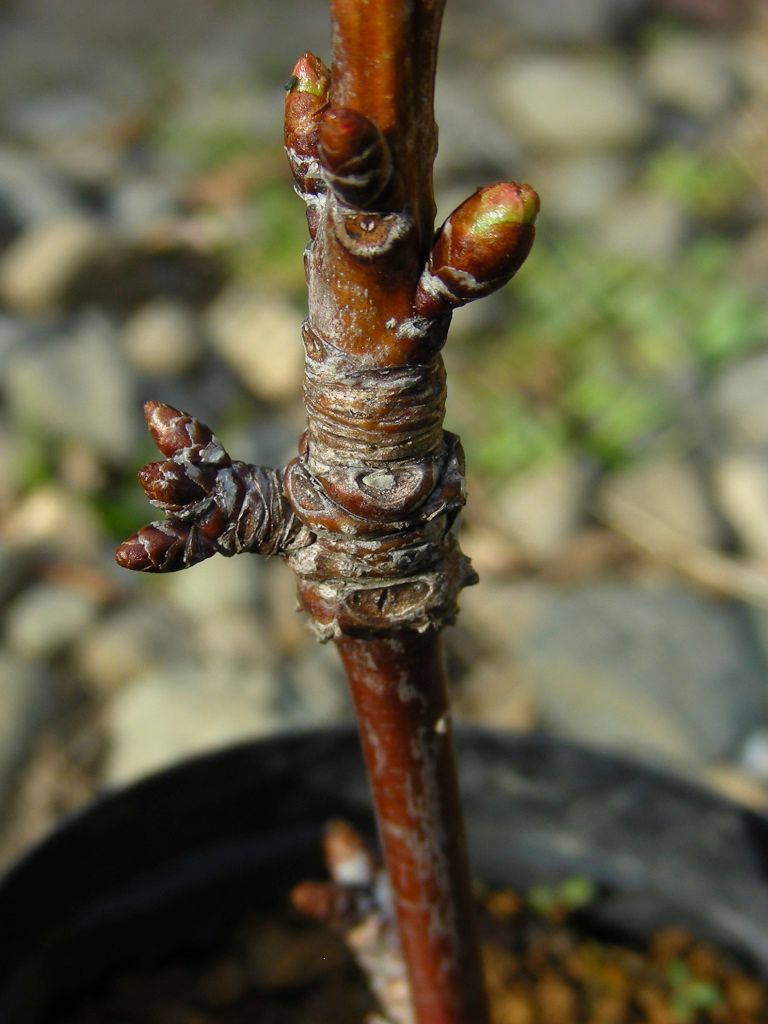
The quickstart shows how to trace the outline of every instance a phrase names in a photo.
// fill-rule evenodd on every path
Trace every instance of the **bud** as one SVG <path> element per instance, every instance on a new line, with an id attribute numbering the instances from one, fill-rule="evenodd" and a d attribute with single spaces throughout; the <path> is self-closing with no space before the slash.
<path id="1" fill-rule="evenodd" d="M 327 106 L 330 73 L 321 60 L 310 53 L 306 53 L 298 61 L 286 86 L 287 93 L 285 107 L 284 144 L 298 190 L 302 195 L 311 196 L 323 191 L 324 185 L 318 161 L 318 134 L 320 122 Z"/>
<path id="2" fill-rule="evenodd" d="M 359 210 L 370 210 L 391 180 L 393 167 L 389 145 L 377 125 L 362 114 L 347 107 L 326 112 L 319 134 L 319 153 L 326 180 L 334 193 L 340 200 Z"/>
<path id="3" fill-rule="evenodd" d="M 520 267 L 530 251 L 535 233 L 534 222 L 539 209 L 539 198 L 530 185 L 511 183 L 498 183 L 481 188 L 450 215 L 439 231 L 417 289 L 415 307 L 418 315 L 434 317 L 494 291 L 506 283 Z"/>
<path id="4" fill-rule="evenodd" d="M 326 864 L 334 881 L 339 885 L 369 886 L 373 884 L 375 873 L 375 865 L 367 845 L 360 834 L 348 822 L 341 820 L 332 820 L 326 826 L 323 845 Z"/>
<path id="5" fill-rule="evenodd" d="M 171 459 L 147 464 L 139 473 L 139 480 L 149 500 L 169 513 L 168 519 L 148 524 L 121 544 L 116 553 L 117 562 L 125 568 L 149 572 L 171 572 L 193 565 L 218 553 L 228 557 L 244 550 L 270 555 L 293 545 L 306 543 L 302 524 L 293 514 L 283 493 L 283 475 L 279 471 L 232 461 L 208 426 L 186 413 L 158 402 L 148 402 L 145 407 L 147 423 L 160 450 Z"/>
<path id="6" fill-rule="evenodd" d="M 215 484 L 216 469 L 200 469 L 187 463 L 172 461 L 150 463 L 143 467 L 138 474 L 139 482 L 148 498 L 152 503 L 169 511 L 176 511 L 207 498 Z M 194 478 L 189 474 L 194 473 Z"/>
<path id="7" fill-rule="evenodd" d="M 120 544 L 115 555 L 117 563 L 122 567 L 136 571 L 153 572 L 157 573 L 175 571 L 185 567 L 188 563 L 186 556 L 187 544 L 190 538 L 191 527 L 177 521 L 168 520 L 149 524 Z M 209 553 L 214 554 L 215 549 Z"/>
<path id="8" fill-rule="evenodd" d="M 197 463 L 220 466 L 230 465 L 230 459 L 211 430 L 197 419 L 171 406 L 155 401 L 150 401 L 144 404 L 144 412 L 147 425 L 158 448 L 164 455 Z"/>
<path id="9" fill-rule="evenodd" d="M 175 516 L 146 525 L 118 546 L 115 554 L 116 562 L 124 568 L 153 573 L 162 573 L 178 571 L 203 561 L 217 553 L 233 554 L 221 544 L 221 537 L 228 525 L 225 514 L 212 502 L 202 516 L 193 522 L 187 522 Z"/>

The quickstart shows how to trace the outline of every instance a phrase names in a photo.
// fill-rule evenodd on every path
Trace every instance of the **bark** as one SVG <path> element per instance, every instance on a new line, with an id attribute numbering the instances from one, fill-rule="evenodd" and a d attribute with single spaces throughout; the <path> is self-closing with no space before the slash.
<path id="1" fill-rule="evenodd" d="M 480 1024 L 488 1020 L 457 779 L 440 637 L 433 630 L 425 635 L 410 633 L 398 638 L 367 640 L 344 638 L 338 642 L 354 698 L 398 926 L 402 953 L 409 976 L 415 1022 L 424 1024 Z"/>

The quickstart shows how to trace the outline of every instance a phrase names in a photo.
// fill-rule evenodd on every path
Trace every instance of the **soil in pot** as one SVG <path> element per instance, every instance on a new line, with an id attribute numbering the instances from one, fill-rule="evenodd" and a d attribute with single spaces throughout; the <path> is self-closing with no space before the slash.
<path id="1" fill-rule="evenodd" d="M 206 755 L 105 797 L 65 824 L 0 879 L 0 1022 L 14 1024 L 358 1024 L 371 999 L 336 936 L 287 912 L 287 892 L 300 879 L 323 877 L 320 843 L 326 821 L 345 817 L 371 837 L 370 803 L 355 729 L 344 728 L 277 737 Z M 466 730 L 457 734 L 473 865 L 495 895 L 486 895 L 484 915 L 488 971 L 499 1024 L 570 1024 L 563 1001 L 579 1024 L 767 1024 L 766 989 L 704 943 L 730 952 L 762 979 L 768 978 L 768 820 L 675 778 L 545 737 Z M 574 890 L 559 891 L 557 880 L 594 879 L 594 898 L 563 923 L 563 903 L 573 905 Z M 630 952 L 614 955 L 608 937 L 625 937 Z M 662 930 L 673 924 L 699 937 L 699 943 Z M 253 962 L 284 975 L 253 978 Z M 544 1016 L 544 999 L 559 1000 L 556 1018 Z M 274 937 L 272 949 L 253 955 L 265 933 Z M 524 896 L 509 895 L 508 885 L 517 885 Z M 278 958 L 275 935 L 284 947 Z"/>
<path id="2" fill-rule="evenodd" d="M 537 887 L 523 897 L 508 890 L 485 894 L 481 909 L 485 967 L 495 1024 L 764 1024 L 768 1017 L 768 988 L 711 945 L 695 941 L 685 930 L 671 928 L 657 933 L 644 949 L 629 947 L 589 933 L 583 911 L 573 909 L 589 898 L 591 887 L 587 879 L 573 878 L 554 888 Z M 187 963 L 177 960 L 149 969 L 120 971 L 80 1004 L 56 1016 L 55 1024 L 331 1024 L 359 1024 L 376 1005 L 340 938 L 326 926 L 303 920 L 291 912 L 249 916 L 211 953 Z"/>

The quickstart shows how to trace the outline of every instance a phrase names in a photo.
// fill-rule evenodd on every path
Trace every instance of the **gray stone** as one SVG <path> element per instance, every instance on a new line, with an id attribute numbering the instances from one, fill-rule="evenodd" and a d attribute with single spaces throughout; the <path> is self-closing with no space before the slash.
<path id="1" fill-rule="evenodd" d="M 103 224 L 88 216 L 72 214 L 37 222 L 28 227 L 5 251 L 0 262 L 0 299 L 12 309 L 24 313 L 39 313 L 60 308 L 67 298 L 76 281 L 114 250 L 114 242 Z"/>
<path id="2" fill-rule="evenodd" d="M 656 100 L 684 113 L 705 119 L 717 116 L 728 106 L 734 97 L 736 84 L 731 49 L 722 39 L 687 34 L 683 36 L 663 37 L 646 55 L 641 68 L 642 79 L 650 95 Z"/>
<path id="3" fill-rule="evenodd" d="M 546 197 L 545 213 L 570 223 L 585 226 L 603 212 L 625 187 L 634 171 L 632 161 L 618 154 L 594 154 L 590 153 L 541 162 L 531 169 L 529 176 L 541 194 Z"/>
<path id="4" fill-rule="evenodd" d="M 233 673 L 216 665 L 175 666 L 169 666 L 142 676 L 126 685 L 106 707 L 105 717 L 109 748 L 105 772 L 106 781 L 122 783 L 166 766 L 180 759 L 223 745 L 256 737 L 274 730 L 281 723 L 274 711 L 274 679 L 256 666 L 249 674 Z"/>
<path id="5" fill-rule="evenodd" d="M 550 600 L 551 592 L 549 586 L 536 580 L 521 580 L 512 584 L 493 579 L 482 579 L 480 586 L 468 588 L 461 595 L 461 625 L 479 643 L 493 652 L 506 652 L 517 647 L 540 616 Z"/>
<path id="6" fill-rule="evenodd" d="M 439 78 L 436 86 L 435 103 L 436 120 L 440 127 L 439 144 L 439 155 L 436 165 L 437 182 L 463 177 L 475 180 L 479 173 L 491 178 L 509 176 L 511 167 L 515 166 L 520 158 L 519 148 L 509 136 L 496 112 L 489 108 L 480 82 L 455 75 Z M 467 196 L 461 195 L 456 205 Z"/>
<path id="7" fill-rule="evenodd" d="M 7 799 L 12 787 L 15 775 L 27 756 L 38 726 L 45 716 L 49 702 L 51 686 L 50 678 L 41 667 L 0 650 L 0 804 Z"/>
<path id="8" fill-rule="evenodd" d="M 489 7 L 498 18 L 509 22 L 517 33 L 541 42 L 584 43 L 591 45 L 610 37 L 621 18 L 638 6 L 635 0 L 581 0 L 575 3 L 568 0 L 538 0 L 534 4 L 528 0 L 486 0 L 485 6 Z"/>
<path id="9" fill-rule="evenodd" d="M 478 724 L 500 729 L 527 730 L 538 725 L 538 713 L 535 698 L 511 657 L 502 657 L 494 660 L 485 659 L 473 669 L 461 683 L 452 705 L 457 717 Z"/>
<path id="10" fill-rule="evenodd" d="M 260 410 L 254 409 L 247 420 L 228 428 L 219 435 L 229 451 L 243 461 L 256 465 L 275 466 L 285 466 L 296 454 L 297 439 L 306 427 L 305 412 L 302 404 L 297 400 L 277 417 L 272 409 Z"/>
<path id="11" fill-rule="evenodd" d="M 138 436 L 138 415 L 133 393 L 133 375 L 121 354 L 115 332 L 109 321 L 95 313 L 82 317 L 69 336 L 49 338 L 47 342 L 15 350 L 9 359 L 6 374 L 8 394 L 16 422 L 23 424 L 32 422 L 62 439 L 81 441 L 106 458 L 121 460 L 131 455 Z"/>
<path id="12" fill-rule="evenodd" d="M 291 659 L 283 665 L 283 679 L 278 699 L 277 708 L 286 727 L 303 728 L 349 720 L 353 715 L 352 704 L 338 652 L 333 645 L 320 645 L 314 642 L 298 657 Z"/>
<path id="13" fill-rule="evenodd" d="M 35 327 L 25 322 L 20 318 L 0 315 L 0 393 L 2 392 L 7 370 L 16 352 L 23 346 L 33 344 L 36 336 L 40 333 Z"/>
<path id="14" fill-rule="evenodd" d="M 575 151 L 627 148 L 642 142 L 650 130 L 651 122 L 647 106 L 634 88 L 630 79 L 620 70 L 578 57 L 545 55 L 526 59 L 515 58 L 499 72 L 495 82 L 494 99 L 498 109 L 511 131 L 525 143 L 535 148 Z"/>
<path id="15" fill-rule="evenodd" d="M 120 688 L 123 684 L 149 671 L 175 661 L 194 660 L 196 654 L 185 619 L 163 603 L 154 602 L 145 595 L 140 603 L 126 605 L 116 609 L 96 623 L 79 637 L 74 654 L 78 670 L 97 692 L 108 695 Z"/>
<path id="16" fill-rule="evenodd" d="M 241 608 L 234 607 L 227 610 L 218 609 L 209 616 L 196 618 L 181 635 L 188 637 L 188 643 L 196 645 L 202 656 L 215 666 L 246 674 L 257 664 L 262 671 L 271 670 L 277 660 L 261 610 L 246 606 Z M 250 556 L 253 561 L 257 556 Z"/>
<path id="17" fill-rule="evenodd" d="M 208 33 L 195 32 L 196 49 L 189 65 L 196 82 L 205 90 L 232 81 L 234 65 L 238 81 L 247 83 L 251 95 L 255 68 L 262 76 L 268 72 L 267 80 L 272 86 L 275 78 L 292 65 L 296 37 L 301 34 L 303 46 L 309 46 L 315 53 L 324 53 L 328 45 L 327 10 L 320 5 L 303 3 L 290 5 L 269 0 L 265 3 L 232 8 L 226 18 L 218 18 Z"/>
<path id="18" fill-rule="evenodd" d="M 62 444 L 59 454 L 57 468 L 59 478 L 65 487 L 74 492 L 98 498 L 108 484 L 108 478 L 104 467 L 97 454 L 86 444 L 80 441 L 70 440 Z"/>
<path id="19" fill-rule="evenodd" d="M 5 604 L 21 587 L 29 569 L 29 561 L 21 551 L 15 549 L 0 541 L 0 605 Z"/>
<path id="20" fill-rule="evenodd" d="M 757 557 L 768 561 L 768 458 L 765 453 L 757 452 L 732 453 L 720 459 L 714 469 L 713 478 L 719 506 L 747 551 Z"/>
<path id="21" fill-rule="evenodd" d="M 260 574 L 264 583 L 264 616 L 270 639 L 270 644 L 279 659 L 288 659 L 299 658 L 309 650 L 318 646 L 308 626 L 308 617 L 299 611 L 296 580 L 295 575 L 281 559 L 268 559 L 260 568 Z"/>
<path id="22" fill-rule="evenodd" d="M 181 374 L 192 368 L 200 358 L 204 348 L 201 334 L 192 311 L 178 303 L 168 300 L 158 299 L 143 306 L 133 314 L 124 327 L 123 342 L 126 355 L 136 369 L 150 376 L 171 376 Z"/>
<path id="23" fill-rule="evenodd" d="M 23 342 L 28 333 L 25 329 L 25 325 L 17 318 L 9 316 L 4 314 L 0 314 L 0 369 L 4 369 L 5 362 L 9 353 L 16 347 Z"/>
<path id="24" fill-rule="evenodd" d="M 82 633 L 92 624 L 98 612 L 98 602 L 86 591 L 43 583 L 29 588 L 7 608 L 5 633 L 6 643 L 11 651 L 25 658 L 42 660 L 51 658 L 65 650 Z"/>
<path id="25" fill-rule="evenodd" d="M 183 613 L 183 620 L 175 631 L 174 642 L 184 644 L 188 656 L 204 660 L 218 670 L 247 675 L 254 665 L 264 672 L 273 667 L 276 652 L 263 609 L 263 560 L 255 555 L 242 554 L 229 559 L 217 555 L 184 571 L 158 579 L 153 589 L 155 596 L 174 611 Z"/>
<path id="26" fill-rule="evenodd" d="M 9 511 L 18 495 L 19 476 L 18 455 L 18 442 L 10 431 L 0 425 L 0 514 Z"/>
<path id="27" fill-rule="evenodd" d="M 50 144 L 52 140 L 76 136 L 84 137 L 101 129 L 105 130 L 109 128 L 114 115 L 96 93 L 69 89 L 45 91 L 36 96 L 25 97 L 6 109 L 5 118 L 17 133 L 29 141 L 43 145 Z"/>
<path id="28" fill-rule="evenodd" d="M 15 134 L 33 145 L 36 150 L 44 154 L 48 163 L 58 169 L 69 179 L 84 184 L 103 184 L 113 178 L 119 169 L 123 158 L 118 121 L 121 113 L 106 102 L 104 94 L 91 83 L 87 89 L 62 88 L 21 97 L 20 101 L 11 103 L 6 109 L 5 115 Z"/>
<path id="29" fill-rule="evenodd" d="M 761 653 L 745 639 L 736 609 L 673 586 L 659 585 L 642 588 L 606 582 L 552 594 L 514 652 L 518 667 L 537 702 L 544 724 L 566 736 L 606 746 L 695 763 L 732 756 L 755 723 L 765 720 L 765 682 Z"/>
<path id="30" fill-rule="evenodd" d="M 71 191 L 60 177 L 43 164 L 39 158 L 16 148 L 0 146 L 0 207 L 7 212 L 11 220 L 19 226 L 45 221 L 73 214 L 76 204 Z"/>
<path id="31" fill-rule="evenodd" d="M 764 783 L 768 783 L 768 728 L 761 728 L 751 733 L 744 742 L 739 759 L 742 767 L 748 774 Z"/>
<path id="32" fill-rule="evenodd" d="M 597 494 L 596 507 L 599 514 L 609 522 L 622 520 L 622 510 L 626 507 L 640 511 L 678 532 L 682 538 L 700 544 L 716 546 L 720 539 L 719 525 L 707 500 L 696 472 L 691 466 L 675 457 L 654 456 L 633 465 L 606 478 Z"/>
<path id="33" fill-rule="evenodd" d="M 231 612 L 237 612 L 249 609 L 255 611 L 259 604 L 263 587 L 259 557 L 253 555 L 243 554 L 228 559 L 217 555 L 184 571 L 170 575 L 158 581 L 157 591 L 196 622 L 212 619 L 218 620 L 225 617 Z"/>
<path id="34" fill-rule="evenodd" d="M 726 439 L 737 444 L 742 443 L 761 445 L 768 444 L 768 407 L 765 402 L 768 391 L 768 353 L 760 353 L 731 366 L 719 375 L 714 384 L 711 396 L 712 408 L 720 420 L 719 429 Z"/>
<path id="35" fill-rule="evenodd" d="M 105 564 L 101 528 L 91 503 L 57 486 L 49 485 L 37 488 L 21 499 L 3 521 L 0 530 L 0 539 L 13 549 L 28 552 L 42 551 L 61 556 L 66 560 L 77 559 L 85 562 Z"/>
<path id="36" fill-rule="evenodd" d="M 671 198 L 658 194 L 633 192 L 618 195 L 603 208 L 597 224 L 593 228 L 594 236 L 603 248 L 622 255 L 654 261 L 670 258 L 680 250 L 687 227 L 686 217 L 680 205 Z"/>
<path id="37" fill-rule="evenodd" d="M 300 340 L 301 315 L 284 301 L 273 295 L 233 288 L 216 300 L 209 313 L 209 324 L 212 342 L 219 354 L 229 363 L 252 393 L 265 401 L 279 403 L 295 399 L 300 393 L 303 365 L 303 347 Z"/>
<path id="38" fill-rule="evenodd" d="M 735 51 L 736 71 L 741 84 L 758 100 L 768 100 L 768 62 L 766 56 L 764 39 L 759 32 L 744 35 L 741 39 L 739 45 Z"/>
<path id="39" fill-rule="evenodd" d="M 500 517 L 509 533 L 519 544 L 524 555 L 536 560 L 545 561 L 554 557 L 576 530 L 584 513 L 584 499 L 586 480 L 583 468 L 574 462 L 562 460 L 529 470 L 517 476 L 498 497 L 497 506 Z"/>
<path id="40" fill-rule="evenodd" d="M 176 220 L 179 215 L 179 200 L 171 187 L 154 177 L 137 177 L 117 184 L 113 190 L 111 198 L 111 212 L 118 229 L 130 238 L 142 237 L 156 229 Z"/>

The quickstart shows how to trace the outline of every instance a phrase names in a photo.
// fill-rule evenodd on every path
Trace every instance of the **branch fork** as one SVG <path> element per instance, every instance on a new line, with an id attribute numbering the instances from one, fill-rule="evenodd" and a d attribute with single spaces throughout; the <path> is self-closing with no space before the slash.
<path id="1" fill-rule="evenodd" d="M 309 426 L 299 443 L 299 455 L 282 471 L 233 461 L 204 424 L 159 402 L 146 404 L 147 425 L 168 461 L 145 466 L 138 477 L 150 500 L 169 514 L 166 520 L 149 524 L 119 547 L 118 562 L 129 568 L 161 573 L 188 567 L 214 554 L 259 553 L 285 556 L 298 576 L 300 599 L 320 639 L 387 634 L 394 629 L 438 630 L 455 618 L 458 592 L 477 578 L 455 540 L 457 515 L 465 500 L 463 451 L 457 437 L 443 431 L 445 377 L 441 354 L 453 308 L 489 293 L 506 283 L 522 264 L 532 245 L 538 198 L 530 186 L 503 182 L 480 189 L 446 218 L 425 259 L 412 266 L 418 230 L 387 136 L 365 113 L 332 102 L 332 75 L 317 57 L 307 53 L 298 60 L 287 86 L 285 144 L 297 192 L 306 203 L 310 242 L 305 258 L 311 310 L 302 332 L 305 348 L 304 396 Z M 368 281 L 378 294 L 372 306 Z"/>
<path id="2" fill-rule="evenodd" d="M 218 553 L 227 556 L 250 551 L 264 555 L 285 554 L 309 542 L 310 534 L 293 512 L 284 495 L 280 471 L 233 461 L 210 429 L 194 417 L 170 406 L 157 402 L 146 402 L 145 418 L 158 449 L 167 457 L 166 461 L 150 463 L 139 472 L 139 481 L 151 503 L 168 513 L 165 519 L 148 524 L 121 544 L 116 553 L 117 562 L 125 568 L 156 573 L 176 571 L 198 563 Z"/>

